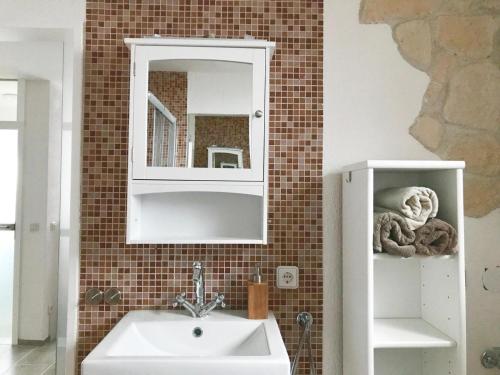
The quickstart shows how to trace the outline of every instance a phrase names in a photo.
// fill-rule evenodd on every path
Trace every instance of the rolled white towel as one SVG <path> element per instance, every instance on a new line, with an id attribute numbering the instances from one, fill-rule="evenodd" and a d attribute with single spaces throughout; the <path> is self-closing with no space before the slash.
<path id="1" fill-rule="evenodd" d="M 415 230 L 421 227 L 426 223 L 428 219 L 433 218 L 437 215 L 439 203 L 437 195 L 432 189 L 424 187 L 404 187 L 400 188 L 390 188 L 381 190 L 375 193 L 374 200 L 374 204 L 376 207 L 376 211 L 382 211 L 387 210 L 396 212 L 403 216 L 406 220 L 411 230 Z"/>

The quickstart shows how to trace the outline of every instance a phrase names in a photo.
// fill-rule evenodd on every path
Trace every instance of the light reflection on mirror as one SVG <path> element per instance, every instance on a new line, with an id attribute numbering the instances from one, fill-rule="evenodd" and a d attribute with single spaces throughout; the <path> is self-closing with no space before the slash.
<path id="1" fill-rule="evenodd" d="M 210 168 L 250 168 L 251 161 L 250 148 L 250 134 L 252 103 L 252 65 L 247 63 L 207 60 L 156 60 L 149 63 L 147 135 L 147 167 Z"/>

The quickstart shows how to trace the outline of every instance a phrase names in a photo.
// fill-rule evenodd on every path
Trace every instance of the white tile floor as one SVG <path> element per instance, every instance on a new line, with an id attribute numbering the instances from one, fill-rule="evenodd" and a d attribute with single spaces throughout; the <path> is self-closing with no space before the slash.
<path id="1" fill-rule="evenodd" d="M 0 375 L 55 375 L 56 349 L 55 340 L 42 346 L 20 345 L 16 346 L 6 345 L 0 345 Z"/>

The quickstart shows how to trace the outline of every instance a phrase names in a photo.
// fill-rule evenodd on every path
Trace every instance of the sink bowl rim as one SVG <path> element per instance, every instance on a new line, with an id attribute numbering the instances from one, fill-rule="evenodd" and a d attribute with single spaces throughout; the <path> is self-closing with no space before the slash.
<path id="1" fill-rule="evenodd" d="M 270 363 L 289 363 L 289 358 L 274 314 L 270 311 L 266 320 L 247 320 L 245 311 L 234 310 L 214 311 L 208 316 L 203 318 L 194 318 L 188 313 L 184 311 L 168 310 L 135 310 L 127 313 L 122 318 L 87 356 L 82 362 L 82 367 L 93 364 L 118 362 L 155 363 L 179 363 L 187 360 L 191 362 L 218 363 L 222 362 L 226 363 L 254 361 Z M 107 354 L 114 340 L 129 326 L 136 322 L 153 321 L 165 321 L 163 320 L 174 321 L 191 322 L 195 327 L 196 323 L 207 322 L 222 322 L 226 321 L 237 322 L 259 322 L 264 325 L 266 338 L 270 354 L 255 356 L 246 356 L 236 355 L 232 356 L 224 355 L 202 356 L 143 356 L 115 355 L 111 356 Z"/>

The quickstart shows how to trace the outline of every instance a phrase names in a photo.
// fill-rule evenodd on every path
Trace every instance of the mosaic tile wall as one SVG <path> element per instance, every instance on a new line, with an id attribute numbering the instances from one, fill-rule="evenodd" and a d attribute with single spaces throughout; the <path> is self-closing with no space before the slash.
<path id="1" fill-rule="evenodd" d="M 131 1 L 127 0 L 87 0 L 84 128 L 83 137 L 81 229 L 81 298 L 89 287 L 119 287 L 123 293 L 123 304 L 115 306 L 81 304 L 79 319 L 78 366 L 81 361 L 128 310 L 170 308 L 174 295 L 183 290 L 192 291 L 191 264 L 195 259 L 206 262 L 209 294 L 218 289 L 224 292 L 231 308 L 244 309 L 246 304 L 246 281 L 255 263 L 260 262 L 270 283 L 270 306 L 277 316 L 284 340 L 291 354 L 295 352 L 300 332 L 294 320 L 298 312 L 306 310 L 314 314 L 313 351 L 318 364 L 322 359 L 322 194 L 323 0 L 272 1 L 252 0 Z M 276 41 L 277 49 L 271 65 L 270 122 L 270 162 L 269 233 L 272 243 L 266 246 L 235 245 L 157 246 L 125 246 L 129 83 L 130 52 L 122 41 L 124 37 L 141 37 L 155 33 L 165 36 L 193 37 L 213 34 L 217 37 L 240 38 L 248 34 L 256 38 Z M 296 290 L 279 290 L 272 286 L 277 265 L 297 265 L 301 270 L 300 288 Z M 300 374 L 308 373 L 303 360 Z"/>

